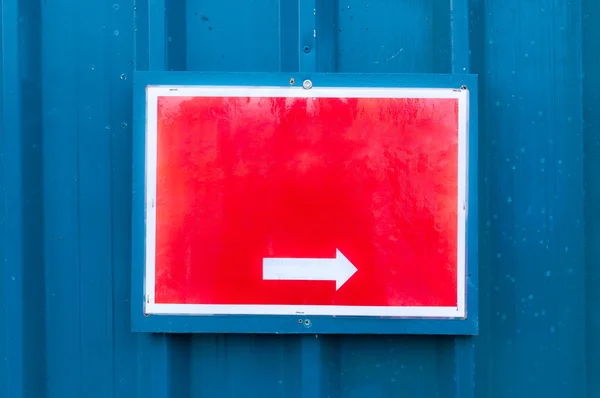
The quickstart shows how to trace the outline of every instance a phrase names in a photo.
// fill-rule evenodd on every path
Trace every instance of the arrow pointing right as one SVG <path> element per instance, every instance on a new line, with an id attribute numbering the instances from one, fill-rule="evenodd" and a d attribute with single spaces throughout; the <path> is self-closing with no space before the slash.
<path id="1" fill-rule="evenodd" d="M 263 258 L 263 280 L 292 280 L 315 281 L 336 281 L 336 291 L 350 279 L 355 273 L 357 269 L 341 252 L 340 250 L 336 249 L 336 257 L 332 259 L 330 258 Z"/>

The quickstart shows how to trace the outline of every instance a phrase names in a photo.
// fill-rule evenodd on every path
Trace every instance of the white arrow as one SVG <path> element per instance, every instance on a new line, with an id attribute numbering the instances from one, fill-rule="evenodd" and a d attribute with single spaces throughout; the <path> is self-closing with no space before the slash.
<path id="1" fill-rule="evenodd" d="M 332 259 L 330 258 L 263 258 L 263 280 L 293 280 L 316 281 L 336 281 L 336 291 L 355 274 L 357 269 L 340 251 L 336 249 L 336 257 Z"/>

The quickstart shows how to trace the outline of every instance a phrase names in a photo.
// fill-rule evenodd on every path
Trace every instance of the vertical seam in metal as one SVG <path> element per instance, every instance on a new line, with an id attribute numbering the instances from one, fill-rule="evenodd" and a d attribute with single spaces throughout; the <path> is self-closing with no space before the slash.
<path id="1" fill-rule="evenodd" d="M 298 0 L 298 33 L 299 69 L 300 73 L 315 73 L 317 69 L 316 49 L 316 0 Z M 300 337 L 301 353 L 301 377 L 302 397 L 319 398 L 321 395 L 321 375 L 323 371 L 321 361 L 321 342 L 318 335 L 305 335 Z"/>
<path id="2" fill-rule="evenodd" d="M 317 69 L 317 56 L 316 29 L 316 0 L 298 0 L 298 27 L 299 33 L 298 37 L 299 41 L 298 52 L 299 50 L 299 68 L 300 72 L 305 72 L 314 73 Z"/>
<path id="3" fill-rule="evenodd" d="M 166 71 L 168 66 L 167 63 L 167 45 L 166 47 L 167 37 L 166 4 L 166 0 L 150 0 L 148 8 L 148 16 L 149 54 L 149 70 Z"/>
<path id="4" fill-rule="evenodd" d="M 466 74 L 470 73 L 470 53 L 469 22 L 469 0 L 450 0 L 450 18 L 451 40 L 451 69 L 453 74 Z"/>
<path id="5" fill-rule="evenodd" d="M 2 377 L 5 382 L 5 390 L 8 397 L 18 397 L 24 394 L 23 321 L 23 285 L 24 281 L 23 268 L 23 172 L 21 125 L 21 83 L 19 69 L 19 31 L 18 27 L 19 7 L 19 0 L 9 0 L 1 2 L 0 27 L 2 34 L 1 50 L 2 54 L 2 95 L 3 99 L 2 108 L 2 188 L 4 192 L 3 214 L 4 224 L 2 242 L 4 251 L 2 279 L 0 283 L 4 286 L 0 291 L 5 295 L 3 301 L 10 304 L 5 306 L 5 339 L 4 344 L 6 359 L 3 366 Z"/>
<path id="6" fill-rule="evenodd" d="M 148 3 L 148 51 L 149 55 L 148 64 L 148 71 L 166 71 L 168 67 L 167 62 L 167 49 L 166 45 L 167 37 L 166 7 L 167 5 L 166 0 L 150 0 Z M 167 335 L 151 335 L 142 340 L 147 344 L 151 346 L 150 353 L 151 357 L 149 373 L 150 377 L 155 381 L 153 387 L 157 397 L 163 397 L 165 398 L 169 396 L 169 386 L 172 381 L 173 374 L 170 370 L 171 368 L 169 358 L 169 341 Z"/>
<path id="7" fill-rule="evenodd" d="M 470 74 L 470 68 L 469 5 L 469 0 L 450 0 L 451 55 L 451 68 L 452 74 Z M 469 398 L 475 396 L 475 389 L 474 374 L 475 368 L 474 341 L 473 337 L 467 336 L 454 336 L 454 343 L 455 369 L 455 396 L 458 398 Z"/>

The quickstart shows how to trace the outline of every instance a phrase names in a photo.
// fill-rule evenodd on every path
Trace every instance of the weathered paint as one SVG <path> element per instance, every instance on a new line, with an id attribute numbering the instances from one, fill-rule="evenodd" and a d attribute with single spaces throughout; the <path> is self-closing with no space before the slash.
<path id="1" fill-rule="evenodd" d="M 258 0 L 253 2 L 170 2 L 165 14 L 164 0 L 137 2 L 3 0 L 0 10 L 0 89 L 2 236 L 0 247 L 0 396 L 5 397 L 306 397 L 437 397 L 600 396 L 600 288 L 600 250 L 596 244 L 600 235 L 600 133 L 600 79 L 596 72 L 600 61 L 600 4 L 592 0 L 474 0 L 401 2 L 385 1 L 299 1 Z M 184 335 L 168 336 L 130 333 L 132 73 L 135 65 L 138 70 L 243 71 L 262 72 L 359 72 L 478 73 L 480 96 L 480 335 L 476 338 L 348 336 Z"/>

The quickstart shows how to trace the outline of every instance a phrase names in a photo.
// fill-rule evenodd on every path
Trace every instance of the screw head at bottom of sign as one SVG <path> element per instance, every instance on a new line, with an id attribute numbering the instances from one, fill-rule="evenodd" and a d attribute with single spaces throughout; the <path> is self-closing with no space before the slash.
<path id="1" fill-rule="evenodd" d="M 311 80 L 305 80 L 303 83 L 303 88 L 306 89 L 311 89 L 313 85 Z"/>

